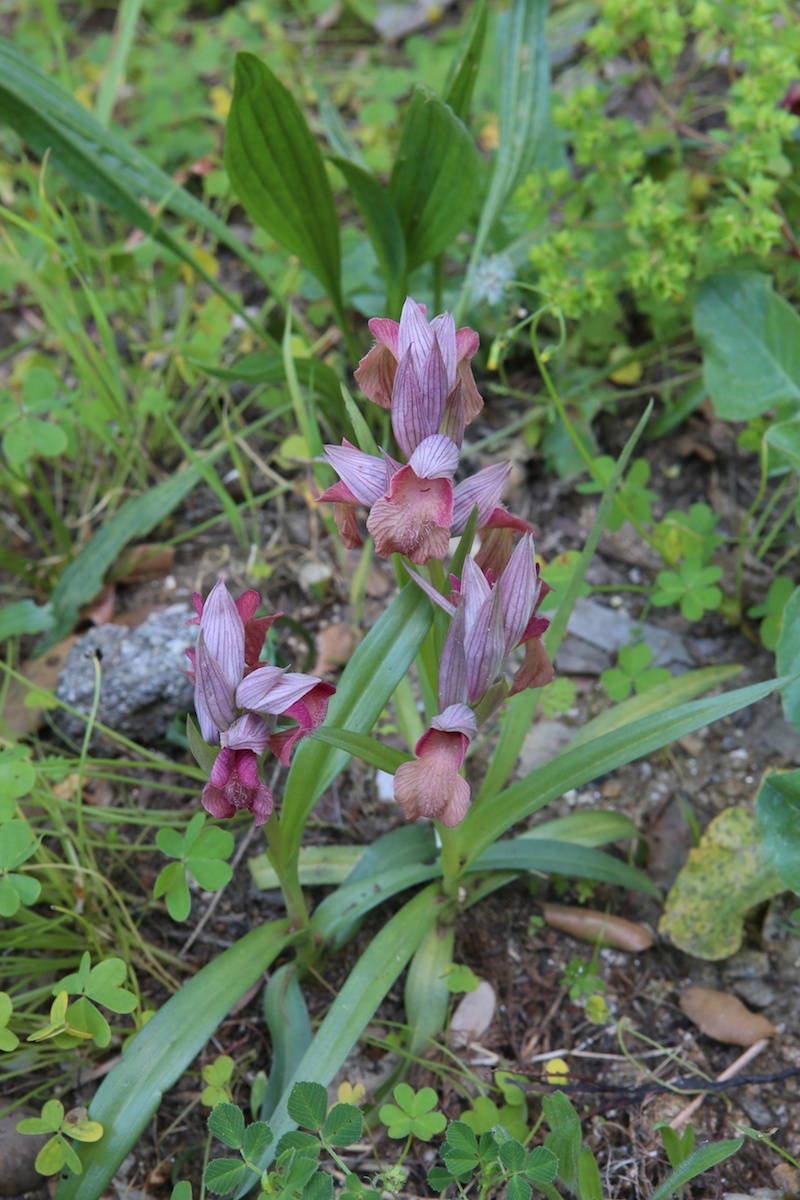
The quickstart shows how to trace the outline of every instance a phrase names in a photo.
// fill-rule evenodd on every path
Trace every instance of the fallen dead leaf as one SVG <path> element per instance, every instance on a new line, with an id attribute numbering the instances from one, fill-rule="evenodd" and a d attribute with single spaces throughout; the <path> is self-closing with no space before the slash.
<path id="1" fill-rule="evenodd" d="M 650 948 L 654 941 L 653 934 L 643 925 L 598 911 L 552 903 L 543 905 L 543 919 L 552 927 L 586 941 L 605 944 L 630 953 L 636 953 Z"/>
<path id="2" fill-rule="evenodd" d="M 316 676 L 322 676 L 327 673 L 336 671 L 350 659 L 354 646 L 354 638 L 353 631 L 350 625 L 344 622 L 335 622 L 323 628 L 318 635 L 317 644 L 318 649 L 316 662 L 311 673 Z"/>
<path id="3" fill-rule="evenodd" d="M 454 1049 L 462 1048 L 479 1039 L 490 1026 L 494 1016 L 496 1005 L 496 995 L 493 987 L 488 981 L 482 980 L 477 989 L 463 997 L 454 1011 L 449 1030 L 449 1043 Z"/>
<path id="4" fill-rule="evenodd" d="M 54 692 L 69 653 L 80 635 L 70 635 L 50 649 L 45 655 L 23 662 L 20 668 L 20 674 L 25 677 L 25 684 L 16 679 L 10 680 L 2 713 L 2 720 L 14 736 L 25 737 L 40 725 L 43 706 L 36 694 L 40 692 Z"/>
<path id="5" fill-rule="evenodd" d="M 743 1046 L 750 1046 L 760 1039 L 774 1036 L 776 1029 L 766 1017 L 752 1012 L 734 995 L 714 989 L 693 985 L 683 992 L 680 998 L 680 1008 L 702 1032 L 718 1041 Z"/>

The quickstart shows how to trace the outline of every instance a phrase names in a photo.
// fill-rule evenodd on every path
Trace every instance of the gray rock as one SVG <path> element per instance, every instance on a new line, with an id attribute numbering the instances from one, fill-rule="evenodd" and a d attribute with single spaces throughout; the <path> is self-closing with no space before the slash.
<path id="1" fill-rule="evenodd" d="M 549 720 L 541 720 L 536 722 L 525 737 L 520 752 L 519 761 L 521 773 L 526 774 L 550 760 L 571 740 L 575 730 L 557 721 Z"/>
<path id="2" fill-rule="evenodd" d="M 197 626 L 185 624 L 193 614 L 188 605 L 179 604 L 153 614 L 137 628 L 110 625 L 94 628 L 72 647 L 60 677 L 57 692 L 57 697 L 85 714 L 91 710 L 95 688 L 95 655 L 100 659 L 101 681 L 97 720 L 125 737 L 149 745 L 163 736 L 176 713 L 190 711 L 193 706 L 193 688 L 183 671 L 190 666 L 184 650 L 196 641 Z M 83 739 L 86 723 L 60 709 L 55 718 L 60 728 L 74 740 Z M 92 749 L 108 753 L 120 752 L 110 740 L 98 733 L 92 737 Z"/>
<path id="3" fill-rule="evenodd" d="M 562 673 L 573 674 L 598 674 L 612 666 L 620 648 L 631 642 L 635 630 L 653 651 L 653 666 L 666 666 L 674 673 L 682 673 L 694 666 L 692 657 L 682 638 L 668 630 L 646 623 L 642 626 L 623 612 L 606 606 L 582 596 L 577 601 L 568 623 L 566 637 L 556 658 L 556 669 Z"/>
<path id="4" fill-rule="evenodd" d="M 22 1134 L 17 1132 L 16 1125 L 22 1118 L 40 1116 L 34 1109 L 20 1108 L 0 1119 L 0 1196 L 13 1198 L 27 1192 L 41 1190 L 47 1181 L 36 1171 L 34 1164 L 37 1155 L 49 1138 L 48 1134 Z"/>

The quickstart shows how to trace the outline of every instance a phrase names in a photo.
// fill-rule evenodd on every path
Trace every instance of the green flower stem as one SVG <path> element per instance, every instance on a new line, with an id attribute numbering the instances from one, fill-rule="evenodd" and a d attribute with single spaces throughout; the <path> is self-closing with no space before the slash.
<path id="1" fill-rule="evenodd" d="M 306 930 L 309 926 L 309 913 L 299 878 L 299 861 L 297 856 L 288 856 L 285 852 L 277 811 L 273 810 L 264 827 L 268 857 L 277 875 L 286 906 L 287 915 L 293 930 Z"/>
<path id="2" fill-rule="evenodd" d="M 441 843 L 441 853 L 440 858 L 443 880 L 443 890 L 446 895 L 453 896 L 457 894 L 462 870 L 462 864 L 454 831 L 438 821 L 434 821 L 435 827 Z"/>

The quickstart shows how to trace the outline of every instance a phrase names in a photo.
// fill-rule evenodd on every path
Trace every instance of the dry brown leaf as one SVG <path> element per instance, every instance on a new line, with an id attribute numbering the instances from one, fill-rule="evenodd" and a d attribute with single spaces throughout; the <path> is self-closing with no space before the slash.
<path id="1" fill-rule="evenodd" d="M 680 998 L 680 1008 L 702 1032 L 718 1041 L 743 1046 L 750 1046 L 760 1039 L 774 1036 L 776 1029 L 766 1017 L 752 1012 L 734 995 L 714 989 L 693 985 L 683 992 Z"/>
<path id="2" fill-rule="evenodd" d="M 652 933 L 643 925 L 598 911 L 552 903 L 543 905 L 543 916 L 548 925 L 583 940 L 602 943 L 630 953 L 637 953 L 652 947 L 654 940 Z"/>
<path id="3" fill-rule="evenodd" d="M 114 583 L 107 583 L 99 594 L 87 605 L 81 611 L 82 616 L 96 626 L 104 626 L 109 624 L 114 620 L 116 605 L 116 587 Z"/>
<path id="4" fill-rule="evenodd" d="M 482 980 L 476 990 L 465 995 L 457 1006 L 452 1016 L 449 1033 L 449 1043 L 454 1048 L 462 1048 L 479 1039 L 490 1026 L 494 1016 L 496 1005 L 496 995 L 493 987 L 488 981 Z"/>
<path id="5" fill-rule="evenodd" d="M 41 720 L 42 706 L 36 703 L 26 705 L 25 700 L 31 690 L 48 692 L 55 691 L 59 677 L 72 647 L 80 635 L 70 635 L 50 649 L 45 655 L 23 662 L 19 673 L 25 677 L 27 685 L 13 678 L 9 684 L 1 718 L 14 736 L 23 737 L 29 734 L 39 726 Z"/>
<path id="6" fill-rule="evenodd" d="M 321 629 L 317 639 L 318 649 L 316 662 L 312 671 L 314 676 L 322 676 L 329 672 L 334 672 L 348 661 L 354 648 L 354 638 L 353 631 L 350 625 L 344 622 L 335 622 Z"/>

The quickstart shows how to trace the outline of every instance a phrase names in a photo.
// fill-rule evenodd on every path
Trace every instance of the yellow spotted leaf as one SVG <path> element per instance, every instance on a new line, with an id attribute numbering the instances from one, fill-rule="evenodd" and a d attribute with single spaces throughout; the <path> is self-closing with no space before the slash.
<path id="1" fill-rule="evenodd" d="M 659 930 L 684 952 L 710 960 L 719 960 L 736 952 L 741 944 L 744 918 L 752 908 L 784 890 L 781 880 L 767 865 L 755 818 L 743 808 L 733 807 L 723 812 L 710 823 L 696 848 L 692 849 L 667 898 Z"/>

